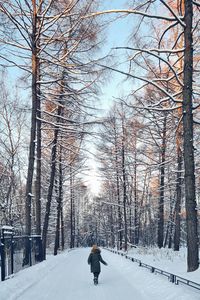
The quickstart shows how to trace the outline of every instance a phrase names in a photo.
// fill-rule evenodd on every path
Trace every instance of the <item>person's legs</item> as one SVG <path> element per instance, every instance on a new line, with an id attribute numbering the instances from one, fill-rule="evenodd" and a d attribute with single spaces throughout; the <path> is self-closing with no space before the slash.
<path id="1" fill-rule="evenodd" d="M 98 278 L 99 274 L 100 273 L 96 272 L 94 274 L 94 283 L 97 284 L 98 284 Z"/>

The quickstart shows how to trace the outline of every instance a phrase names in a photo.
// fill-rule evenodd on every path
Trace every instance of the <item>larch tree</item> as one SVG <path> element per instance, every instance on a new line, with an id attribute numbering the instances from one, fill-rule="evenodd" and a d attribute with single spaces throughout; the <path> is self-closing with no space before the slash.
<path id="1" fill-rule="evenodd" d="M 131 61 L 135 61 L 138 55 L 142 56 L 146 54 L 157 59 L 159 64 L 163 64 L 168 67 L 172 75 L 167 78 L 162 76 L 158 78 L 154 72 L 154 78 L 147 78 L 133 72 L 133 68 L 129 66 L 129 72 L 106 66 L 104 67 L 143 82 L 139 90 L 149 85 L 153 86 L 162 96 L 158 102 L 153 104 L 152 109 L 164 109 L 165 103 L 170 103 L 170 109 L 174 110 L 182 108 L 183 130 L 183 150 L 185 176 L 185 204 L 186 212 L 187 234 L 188 260 L 187 258 L 188 271 L 193 271 L 197 269 L 199 264 L 198 252 L 197 211 L 195 188 L 195 173 L 194 150 L 194 135 L 193 130 L 194 126 L 193 117 L 193 97 L 197 92 L 193 91 L 194 84 L 193 83 L 194 70 L 193 65 L 193 38 L 195 35 L 195 30 L 198 25 L 199 5 L 197 2 L 188 0 L 179 2 L 179 7 L 175 9 L 174 5 L 170 2 L 160 0 L 162 12 L 162 15 L 154 13 L 157 11 L 157 3 L 152 3 L 149 1 L 139 4 L 136 8 L 113 10 L 94 13 L 88 17 L 106 14 L 120 13 L 124 15 L 140 15 L 143 19 L 148 17 L 154 24 L 154 28 L 158 27 L 159 21 L 165 22 L 166 26 L 157 38 L 159 40 L 157 46 L 149 49 L 147 45 L 139 47 L 118 47 L 135 52 L 131 55 Z M 167 48 L 162 43 L 163 37 L 167 38 L 174 27 L 178 27 L 180 32 L 174 44 Z M 175 59 L 176 53 L 182 53 L 183 59 L 183 70 L 177 72 Z M 170 83 L 174 78 L 181 89 L 173 91 L 168 89 L 164 83 Z M 183 34 L 184 37 L 183 48 L 180 48 L 178 43 Z M 150 109 L 152 105 L 147 106 Z M 193 19 L 194 12 L 196 15 Z"/>

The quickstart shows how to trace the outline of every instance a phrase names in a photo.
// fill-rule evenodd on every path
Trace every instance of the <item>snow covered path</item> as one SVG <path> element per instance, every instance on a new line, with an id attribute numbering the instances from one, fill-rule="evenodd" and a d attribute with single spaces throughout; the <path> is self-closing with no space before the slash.
<path id="1" fill-rule="evenodd" d="M 87 260 L 90 250 L 89 248 L 86 249 L 82 248 L 61 254 L 56 257 L 51 257 L 45 261 L 39 264 L 15 274 L 13 278 L 0 283 L 0 300 L 65 300 L 65 299 L 72 300 L 122 300 L 126 299 L 145 300 L 156 300 L 160 299 L 165 300 L 199 300 L 200 296 L 199 292 L 187 287 L 181 286 L 176 286 L 169 282 L 164 278 L 158 275 L 152 274 L 146 269 L 138 267 L 138 265 L 122 257 L 104 250 L 102 252 L 102 256 L 109 266 L 102 265 L 102 271 L 100 275 L 98 287 L 93 285 L 92 276 L 90 272 Z"/>

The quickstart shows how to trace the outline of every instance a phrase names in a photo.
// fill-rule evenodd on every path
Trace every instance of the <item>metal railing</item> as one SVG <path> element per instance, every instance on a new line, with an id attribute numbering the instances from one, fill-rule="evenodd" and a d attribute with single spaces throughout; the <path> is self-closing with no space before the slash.
<path id="1" fill-rule="evenodd" d="M 195 289 L 200 290 L 200 284 L 184 278 L 177 275 L 163 270 L 147 264 L 142 262 L 142 261 L 133 257 L 131 257 L 125 254 L 115 250 L 107 248 L 104 248 L 107 250 L 116 254 L 123 256 L 127 259 L 131 260 L 133 262 L 137 262 L 140 267 L 144 267 L 150 270 L 151 273 L 163 275 L 163 276 L 167 277 L 170 282 L 176 284 L 176 285 L 181 284 L 183 284 Z"/>
<path id="2" fill-rule="evenodd" d="M 3 226 L 6 227 L 1 230 L 0 247 L 0 252 L 1 280 L 3 281 L 8 278 L 13 274 L 26 267 L 31 266 L 41 261 L 42 253 L 42 245 L 41 236 L 15 236 L 12 228 L 8 226 Z"/>

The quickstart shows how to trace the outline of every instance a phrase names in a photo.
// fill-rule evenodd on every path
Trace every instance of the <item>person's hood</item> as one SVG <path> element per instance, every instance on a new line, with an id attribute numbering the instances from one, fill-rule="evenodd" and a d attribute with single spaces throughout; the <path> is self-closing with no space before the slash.
<path id="1" fill-rule="evenodd" d="M 100 250 L 97 245 L 93 245 L 91 252 L 93 253 L 97 253 L 101 251 Z"/>

